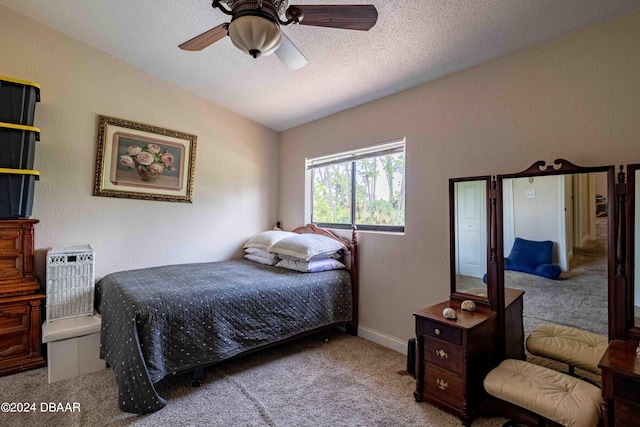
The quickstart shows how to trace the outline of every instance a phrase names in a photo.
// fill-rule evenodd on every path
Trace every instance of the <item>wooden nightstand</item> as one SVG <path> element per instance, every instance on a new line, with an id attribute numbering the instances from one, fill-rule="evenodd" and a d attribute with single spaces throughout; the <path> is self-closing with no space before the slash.
<path id="1" fill-rule="evenodd" d="M 416 328 L 416 374 L 417 382 L 414 397 L 417 401 L 427 401 L 448 411 L 459 417 L 467 427 L 486 398 L 483 382 L 488 372 L 501 361 L 499 356 L 501 341 L 497 314 L 487 309 L 479 308 L 472 312 L 461 310 L 459 302 L 447 301 L 415 312 Z M 506 297 L 506 328 L 504 344 L 509 357 L 524 358 L 524 349 L 522 319 L 522 291 L 508 290 Z M 443 311 L 447 306 L 456 310 L 457 320 L 444 319 Z"/>
<path id="2" fill-rule="evenodd" d="M 414 396 L 417 401 L 428 401 L 456 415 L 462 420 L 464 425 L 469 425 L 474 412 L 484 399 L 483 379 L 493 366 L 491 362 L 495 357 L 495 335 L 498 327 L 497 314 L 482 308 L 473 312 L 461 311 L 459 303 L 447 301 L 414 313 L 416 320 L 416 370 L 417 384 Z M 455 320 L 450 320 L 443 317 L 442 312 L 445 307 L 452 307 L 459 317 Z"/>
<path id="3" fill-rule="evenodd" d="M 616 426 L 620 427 L 637 425 L 640 414 L 640 361 L 636 356 L 637 343 L 633 342 L 614 340 L 610 344 L 599 365 L 602 371 L 603 419 L 605 427 L 611 427 Z"/>

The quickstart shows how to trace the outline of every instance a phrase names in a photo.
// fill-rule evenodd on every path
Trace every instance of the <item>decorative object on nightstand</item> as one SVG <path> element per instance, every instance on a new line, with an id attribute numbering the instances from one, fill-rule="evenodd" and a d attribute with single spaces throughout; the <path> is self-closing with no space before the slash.
<path id="1" fill-rule="evenodd" d="M 448 319 L 454 320 L 457 319 L 457 315 L 454 309 L 453 309 L 449 307 L 445 307 L 443 311 L 443 316 Z"/>
<path id="2" fill-rule="evenodd" d="M 42 329 L 42 342 L 48 344 L 48 382 L 50 383 L 105 369 L 105 361 L 99 358 L 101 322 L 101 316 L 94 313 L 95 252 L 89 244 L 79 246 L 50 248 L 47 253 L 46 282 L 47 301 L 46 308 L 46 321 Z"/>
<path id="3" fill-rule="evenodd" d="M 476 307 L 476 305 L 474 301 L 470 300 L 466 300 L 461 303 L 461 308 L 462 310 L 471 311 L 475 311 Z"/>

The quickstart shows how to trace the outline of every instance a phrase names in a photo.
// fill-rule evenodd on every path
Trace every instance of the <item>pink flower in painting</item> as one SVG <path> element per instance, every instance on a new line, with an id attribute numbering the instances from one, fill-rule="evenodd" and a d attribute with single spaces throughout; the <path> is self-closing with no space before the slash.
<path id="1" fill-rule="evenodd" d="M 136 160 L 141 164 L 146 166 L 151 165 L 154 161 L 154 155 L 146 151 L 142 151 L 136 156 Z"/>
<path id="2" fill-rule="evenodd" d="M 149 171 L 158 174 L 162 174 L 165 170 L 176 171 L 173 165 L 174 157 L 167 149 L 162 149 L 158 144 L 149 144 L 142 147 L 136 146 L 129 146 L 127 149 L 128 155 L 125 154 L 120 156 L 120 163 L 124 166 L 131 168 L 136 168 L 142 171 Z"/>
<path id="3" fill-rule="evenodd" d="M 162 162 L 165 166 L 169 166 L 172 165 L 174 160 L 174 156 L 170 153 L 166 152 L 161 155 L 161 158 Z"/>
<path id="4" fill-rule="evenodd" d="M 163 172 L 164 168 L 164 167 L 162 164 L 158 163 L 153 163 L 149 165 L 149 171 L 160 174 Z"/>
<path id="5" fill-rule="evenodd" d="M 129 146 L 128 148 L 128 152 L 130 156 L 136 156 L 143 150 L 138 146 Z"/>
<path id="6" fill-rule="evenodd" d="M 123 155 L 121 156 L 120 157 L 120 163 L 125 166 L 130 168 L 134 168 L 135 166 L 135 162 L 133 158 L 131 156 L 127 155 Z"/>

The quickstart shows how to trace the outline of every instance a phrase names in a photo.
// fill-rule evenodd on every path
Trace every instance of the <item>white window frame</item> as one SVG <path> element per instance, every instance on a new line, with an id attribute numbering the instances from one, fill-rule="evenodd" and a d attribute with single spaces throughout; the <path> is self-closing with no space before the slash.
<path id="1" fill-rule="evenodd" d="M 351 206 L 350 214 L 352 224 L 340 223 L 328 223 L 316 222 L 317 225 L 328 228 L 343 229 L 350 229 L 354 224 L 359 230 L 372 231 L 379 231 L 397 233 L 404 233 L 406 221 L 406 190 L 403 194 L 405 208 L 404 212 L 405 218 L 402 225 L 382 225 L 360 224 L 355 223 L 355 214 L 353 207 L 355 204 L 355 161 L 392 154 L 402 153 L 405 154 L 405 169 L 403 172 L 403 179 L 406 179 L 406 140 L 403 138 L 398 140 L 333 154 L 305 159 L 305 165 L 306 169 L 305 178 L 305 192 L 306 196 L 305 211 L 305 217 L 307 222 L 311 222 L 313 214 L 313 208 L 312 169 L 324 167 L 336 164 L 348 163 L 352 163 Z"/>

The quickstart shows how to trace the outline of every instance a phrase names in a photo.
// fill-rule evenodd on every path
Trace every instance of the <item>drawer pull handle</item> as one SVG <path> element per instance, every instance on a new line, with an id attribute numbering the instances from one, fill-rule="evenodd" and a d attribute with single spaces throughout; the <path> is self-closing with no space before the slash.
<path id="1" fill-rule="evenodd" d="M 448 387 L 448 383 L 445 381 L 441 379 L 436 379 L 436 383 L 439 389 L 440 388 L 442 390 L 446 390 Z"/>
<path id="2" fill-rule="evenodd" d="M 436 335 L 440 335 L 441 334 L 441 330 L 438 328 L 436 328 L 434 332 L 435 332 Z"/>
<path id="3" fill-rule="evenodd" d="M 448 359 L 448 354 L 442 349 L 438 350 L 435 350 L 436 356 L 442 359 Z"/>

